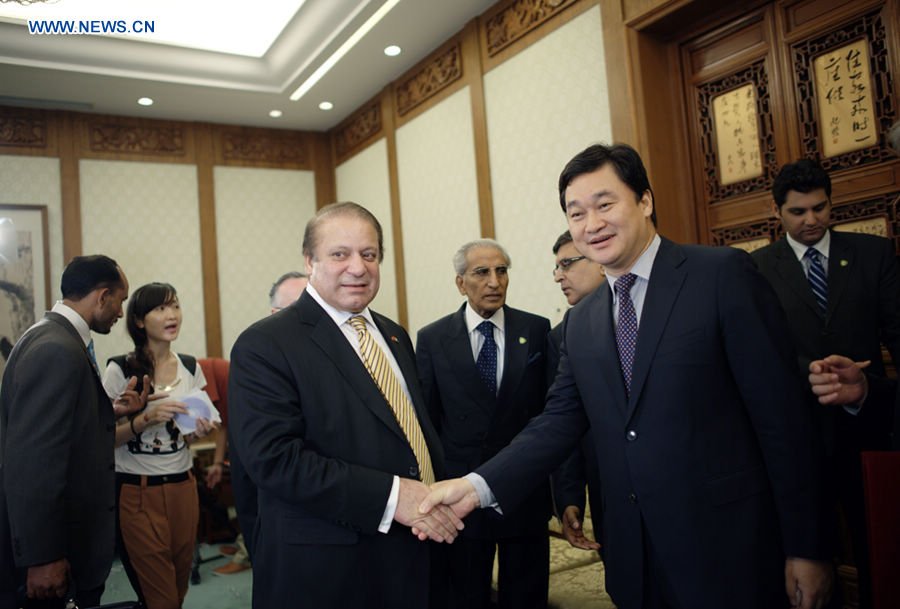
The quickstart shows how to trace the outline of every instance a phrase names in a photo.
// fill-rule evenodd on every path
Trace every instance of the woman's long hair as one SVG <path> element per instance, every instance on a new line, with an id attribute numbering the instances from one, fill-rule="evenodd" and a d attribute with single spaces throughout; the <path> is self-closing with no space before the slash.
<path id="1" fill-rule="evenodd" d="M 147 348 L 148 341 L 146 329 L 138 326 L 138 321 L 142 322 L 147 314 L 160 305 L 166 305 L 177 302 L 177 292 L 171 284 L 155 282 L 140 287 L 133 294 L 129 300 L 127 308 L 126 319 L 127 329 L 135 345 L 135 350 L 126 355 L 126 363 L 128 370 L 126 377 L 134 375 L 141 379 L 145 374 L 149 376 L 152 384 L 154 379 L 155 363 L 153 356 Z"/>

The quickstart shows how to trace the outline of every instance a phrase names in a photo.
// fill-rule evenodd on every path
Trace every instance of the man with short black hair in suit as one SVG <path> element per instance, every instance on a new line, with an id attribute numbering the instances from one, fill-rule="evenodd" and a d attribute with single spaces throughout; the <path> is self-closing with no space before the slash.
<path id="1" fill-rule="evenodd" d="M 443 502 L 462 515 L 476 507 L 496 505 L 505 511 L 514 507 L 566 457 L 588 427 L 594 441 L 602 485 L 606 587 L 618 609 L 767 609 L 791 604 L 802 609 L 821 608 L 831 587 L 831 569 L 824 544 L 819 441 L 796 371 L 786 321 L 775 296 L 746 253 L 737 249 L 674 244 L 656 233 L 655 201 L 642 161 L 634 149 L 622 144 L 612 146 L 594 145 L 572 158 L 558 180 L 560 200 L 577 250 L 605 267 L 608 288 L 598 289 L 568 311 L 563 322 L 560 365 L 544 410 L 502 452 L 463 479 L 438 482 L 420 510 Z"/>
<path id="2" fill-rule="evenodd" d="M 336 203 L 321 208 L 306 226 L 302 247 L 310 282 L 297 302 L 253 324 L 240 335 L 232 350 L 229 389 L 231 436 L 243 466 L 258 491 L 258 517 L 251 549 L 254 568 L 253 607 L 263 609 L 288 606 L 303 609 L 342 609 L 361 607 L 380 609 L 421 609 L 429 605 L 430 548 L 410 533 L 413 525 L 421 540 L 452 541 L 462 524 L 448 509 L 422 515 L 416 510 L 430 483 L 444 473 L 441 445 L 429 421 L 416 375 L 415 356 L 407 333 L 398 325 L 368 308 L 378 291 L 384 247 L 380 222 L 367 210 L 356 203 Z"/>
<path id="3" fill-rule="evenodd" d="M 600 498 L 600 484 L 598 468 L 590 434 L 586 434 L 583 441 L 552 476 L 553 497 L 564 537 L 574 547 L 590 550 L 602 550 L 600 544 L 585 537 L 582 528 L 585 509 L 585 486 L 589 493 L 594 540 L 601 538 L 602 528 L 602 502 Z M 584 298 L 596 290 L 605 280 L 605 274 L 602 266 L 583 255 L 575 248 L 571 234 L 568 230 L 558 237 L 552 249 L 555 259 L 553 274 L 554 280 L 558 283 L 570 306 L 575 306 Z M 548 338 L 548 363 L 549 385 L 555 378 L 559 362 L 559 354 L 562 337 L 562 323 L 551 329 Z"/>
<path id="4" fill-rule="evenodd" d="M 17 589 L 22 586 L 32 606 L 61 608 L 71 583 L 80 606 L 98 605 L 114 555 L 115 496 L 114 453 L 115 419 L 144 407 L 150 380 L 145 375 L 142 395 L 133 391 L 137 381 L 133 376 L 125 392 L 111 404 L 99 378 L 91 333 L 107 334 L 122 314 L 122 305 L 128 295 L 128 281 L 114 260 L 100 255 L 75 257 L 64 270 L 61 281 L 62 299 L 20 338 L 10 356 L 0 388 L 0 607 L 15 607 Z"/>
<path id="5" fill-rule="evenodd" d="M 801 159 L 783 167 L 775 178 L 772 189 L 774 213 L 781 220 L 785 233 L 783 238 L 752 253 L 758 268 L 774 288 L 790 323 L 790 334 L 798 355 L 799 372 L 805 377 L 812 362 L 836 354 L 858 361 L 871 361 L 866 371 L 876 384 L 884 382 L 885 372 L 881 344 L 886 346 L 895 362 L 900 361 L 900 278 L 891 241 L 877 236 L 831 230 L 831 178 L 819 164 L 809 159 Z M 873 396 L 854 406 L 819 405 L 810 391 L 806 393 L 818 416 L 829 455 L 829 479 L 833 480 L 850 533 L 859 579 L 860 606 L 864 609 L 871 607 L 871 597 L 860 454 L 861 450 L 883 450 L 889 447 L 894 395 L 882 400 Z"/>
<path id="6" fill-rule="evenodd" d="M 511 259 L 501 245 L 492 239 L 481 239 L 464 244 L 453 257 L 456 287 L 467 301 L 455 312 L 432 323 L 418 331 L 417 362 L 427 406 L 444 448 L 448 476 L 461 476 L 498 453 L 542 408 L 546 387 L 546 341 L 549 320 L 505 305 Z M 466 527 L 455 544 L 445 549 L 449 563 L 448 608 L 488 608 L 495 552 L 499 560 L 498 593 L 499 607 L 522 609 L 547 607 L 549 552 L 547 522 L 550 515 L 549 486 L 545 480 L 517 509 L 507 511 L 502 518 L 497 513 L 483 512 L 467 517 Z"/>

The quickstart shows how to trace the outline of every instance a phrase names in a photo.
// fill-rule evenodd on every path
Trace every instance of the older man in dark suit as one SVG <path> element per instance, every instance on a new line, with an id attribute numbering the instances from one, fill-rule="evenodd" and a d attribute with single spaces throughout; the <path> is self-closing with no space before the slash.
<path id="1" fill-rule="evenodd" d="M 355 203 L 339 203 L 323 207 L 308 224 L 302 243 L 309 283 L 299 301 L 258 322 L 242 333 L 232 351 L 229 389 L 231 436 L 244 468 L 258 491 L 258 514 L 253 547 L 254 575 L 253 606 L 258 609 L 286 606 L 315 609 L 359 607 L 420 609 L 429 605 L 429 546 L 419 543 L 408 527 L 415 525 L 421 539 L 453 540 L 461 523 L 447 509 L 423 516 L 416 509 L 436 476 L 444 473 L 441 446 L 426 414 L 409 336 L 400 326 L 367 308 L 379 288 L 379 265 L 383 255 L 382 230 L 375 216 Z"/>
<path id="2" fill-rule="evenodd" d="M 501 510 L 513 509 L 571 450 L 588 425 L 593 436 L 602 485 L 607 589 L 619 609 L 681 608 L 702 609 L 763 609 L 791 604 L 806 609 L 821 607 L 830 589 L 831 573 L 823 543 L 818 438 L 798 380 L 784 316 L 770 287 L 754 268 L 749 255 L 737 249 L 679 245 L 658 236 L 655 226 L 654 199 L 640 156 L 627 145 L 595 145 L 574 157 L 560 175 L 559 194 L 577 250 L 605 267 L 609 288 L 596 291 L 567 312 L 564 322 L 559 371 L 543 411 L 504 451 L 464 479 L 441 482 L 420 508 L 426 510 L 439 501 L 452 505 L 460 513 L 496 502 Z"/>
<path id="3" fill-rule="evenodd" d="M 114 418 L 136 410 L 145 403 L 149 381 L 145 376 L 142 396 L 133 391 L 137 379 L 131 379 L 128 389 L 112 406 L 101 384 L 94 353 L 91 331 L 106 335 L 122 314 L 122 304 L 128 294 L 128 280 L 113 260 L 103 255 L 74 258 L 64 270 L 61 283 L 62 299 L 22 336 L 11 353 L 0 391 L 0 607 L 12 607 L 18 587 L 23 586 L 28 597 L 48 607 L 62 607 L 70 584 L 74 584 L 78 602 L 83 606 L 98 605 L 114 555 Z"/>
<path id="4" fill-rule="evenodd" d="M 881 347 L 883 342 L 895 362 L 900 361 L 900 280 L 892 241 L 876 236 L 831 230 L 831 178 L 816 161 L 802 159 L 782 167 L 773 184 L 773 207 L 785 230 L 784 238 L 752 253 L 756 264 L 775 290 L 790 323 L 790 334 L 797 352 L 801 374 L 807 374 L 811 362 L 836 354 L 858 361 L 871 361 L 866 371 L 876 384 L 885 382 L 885 369 Z M 877 399 L 873 394 L 859 407 L 819 405 L 815 408 L 829 453 L 830 479 L 834 481 L 851 536 L 855 563 L 858 569 L 861 608 L 871 607 L 871 601 L 860 451 L 865 450 L 885 450 L 889 445 L 894 402 L 892 395 L 885 399 Z M 815 402 L 812 392 L 807 392 L 808 401 Z"/>
<path id="5" fill-rule="evenodd" d="M 457 311 L 424 327 L 417 336 L 417 361 L 426 402 L 444 448 L 448 476 L 462 476 L 496 454 L 542 409 L 546 388 L 546 337 L 549 330 L 549 320 L 505 305 L 510 259 L 505 250 L 493 239 L 481 239 L 464 244 L 453 257 L 457 289 L 467 300 Z M 502 518 L 496 513 L 480 512 L 467 517 L 465 530 L 455 544 L 447 548 L 450 574 L 446 605 L 452 608 L 488 608 L 495 551 L 499 552 L 498 602 L 500 607 L 521 609 L 546 607 L 548 586 L 549 554 L 547 523 L 550 513 L 549 485 L 545 480 L 517 509 L 508 511 Z"/>

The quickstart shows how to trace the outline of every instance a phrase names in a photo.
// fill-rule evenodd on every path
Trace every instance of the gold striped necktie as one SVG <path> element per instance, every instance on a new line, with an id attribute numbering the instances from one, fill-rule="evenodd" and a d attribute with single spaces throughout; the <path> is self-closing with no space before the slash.
<path id="1" fill-rule="evenodd" d="M 370 375 L 389 404 L 413 451 L 419 465 L 420 479 L 427 485 L 434 483 L 435 479 L 429 452 L 414 408 L 407 397 L 393 371 L 386 356 L 368 331 L 364 317 L 357 315 L 348 320 L 351 326 L 357 332 L 362 358 Z"/>

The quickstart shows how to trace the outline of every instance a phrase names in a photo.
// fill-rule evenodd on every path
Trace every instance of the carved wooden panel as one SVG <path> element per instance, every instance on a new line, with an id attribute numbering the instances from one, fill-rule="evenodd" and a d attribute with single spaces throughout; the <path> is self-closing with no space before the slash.
<path id="1" fill-rule="evenodd" d="M 186 152 L 185 143 L 185 131 L 183 125 L 177 123 L 159 122 L 161 123 L 99 120 L 87 118 L 86 123 L 89 151 L 96 153 L 128 153 L 145 155 L 184 156 Z"/>
<path id="2" fill-rule="evenodd" d="M 338 160 L 342 161 L 366 142 L 382 132 L 382 123 L 381 100 L 379 99 L 363 108 L 342 125 L 338 127 L 334 135 L 335 149 Z"/>
<path id="3" fill-rule="evenodd" d="M 846 25 L 821 36 L 800 42 L 791 46 L 791 61 L 795 75 L 801 142 L 803 156 L 819 159 L 825 169 L 830 172 L 884 161 L 893 158 L 893 153 L 879 141 L 878 145 L 826 158 L 822 151 L 822 138 L 828 127 L 819 124 L 815 86 L 812 67 L 814 58 L 824 53 L 858 39 L 865 38 L 868 42 L 872 82 L 871 99 L 873 103 L 875 116 L 860 119 L 875 121 L 877 133 L 886 133 L 897 116 L 889 67 L 888 44 L 881 10 L 865 15 Z"/>
<path id="4" fill-rule="evenodd" d="M 483 30 L 486 41 L 485 47 L 489 56 L 493 56 L 543 23 L 547 21 L 578 0 L 516 0 L 486 20 Z"/>
<path id="5" fill-rule="evenodd" d="M 395 101 L 398 114 L 402 116 L 440 91 L 463 76 L 461 45 L 457 42 L 444 51 L 439 53 L 425 63 L 420 70 L 397 86 L 395 90 Z"/>
<path id="6" fill-rule="evenodd" d="M 761 59 L 741 70 L 723 78 L 701 84 L 695 87 L 696 104 L 700 124 L 697 132 L 702 154 L 704 188 L 708 205 L 731 197 L 766 190 L 779 169 L 776 157 L 771 98 L 765 60 Z M 720 165 L 716 143 L 712 100 L 719 95 L 746 85 L 753 84 L 757 94 L 757 108 L 760 161 L 763 171 L 761 176 L 728 185 L 722 185 L 719 170 Z"/>
<path id="7" fill-rule="evenodd" d="M 8 108 L 1 108 L 0 113 L 0 146 L 42 149 L 48 147 L 48 131 L 46 121 L 42 114 L 36 114 L 18 112 Z"/>
<path id="8" fill-rule="evenodd" d="M 251 164 L 278 165 L 292 167 L 307 166 L 309 161 L 306 142 L 298 132 L 242 128 L 222 128 L 220 140 L 221 148 L 218 152 L 224 164 Z"/>
<path id="9" fill-rule="evenodd" d="M 715 228 L 711 230 L 711 245 L 716 245 L 718 246 L 764 239 L 774 241 L 780 237 L 782 231 L 780 221 L 775 217 L 764 220 L 732 227 L 720 228 Z"/>

